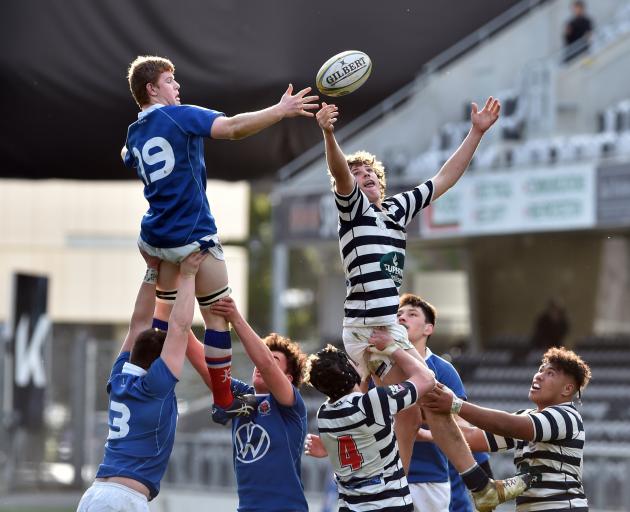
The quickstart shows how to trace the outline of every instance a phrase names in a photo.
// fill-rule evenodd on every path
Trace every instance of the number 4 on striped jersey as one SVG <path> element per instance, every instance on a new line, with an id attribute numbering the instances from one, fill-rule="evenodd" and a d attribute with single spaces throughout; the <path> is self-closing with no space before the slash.
<path id="1" fill-rule="evenodd" d="M 340 464 L 343 467 L 350 466 L 352 470 L 356 470 L 360 469 L 363 463 L 363 456 L 358 450 L 355 441 L 351 435 L 345 435 L 338 438 L 338 448 Z"/>

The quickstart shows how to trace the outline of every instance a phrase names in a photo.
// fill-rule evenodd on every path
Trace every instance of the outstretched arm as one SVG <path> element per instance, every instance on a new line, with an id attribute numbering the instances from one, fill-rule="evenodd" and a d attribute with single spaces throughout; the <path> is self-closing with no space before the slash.
<path id="1" fill-rule="evenodd" d="M 525 415 L 515 415 L 503 411 L 481 407 L 454 397 L 451 389 L 439 384 L 436 388 L 421 398 L 421 407 L 440 413 L 452 412 L 480 429 L 497 435 L 529 441 L 534 440 L 534 428 L 531 419 Z"/>
<path id="2" fill-rule="evenodd" d="M 481 452 L 485 452 L 489 451 L 489 446 L 484 431 L 476 427 L 471 426 L 466 421 L 464 426 L 458 422 L 457 423 L 467 443 L 472 451 Z M 434 441 L 431 431 L 427 429 L 420 428 L 416 436 L 416 442 L 434 442 Z"/>
<path id="3" fill-rule="evenodd" d="M 206 258 L 208 253 L 197 252 L 190 255 L 180 263 L 180 276 L 177 297 L 170 316 L 168 329 L 161 356 L 165 363 L 176 378 L 180 377 L 188 343 L 188 334 L 190 330 L 193 318 L 195 301 L 195 277 L 201 263 Z"/>
<path id="4" fill-rule="evenodd" d="M 259 111 L 239 114 L 231 117 L 217 117 L 212 125 L 210 136 L 215 139 L 225 139 L 234 140 L 246 138 L 259 132 L 285 118 L 301 116 L 313 117 L 313 113 L 308 111 L 318 108 L 318 104 L 314 103 L 319 96 L 306 96 L 311 90 L 310 86 L 294 94 L 292 84 L 291 83 L 277 104 Z"/>
<path id="5" fill-rule="evenodd" d="M 452 156 L 445 163 L 433 179 L 434 188 L 433 200 L 437 199 L 457 182 L 461 177 L 469 165 L 480 142 L 486 131 L 495 123 L 499 116 L 500 108 L 500 100 L 489 97 L 483 109 L 479 112 L 476 103 L 472 103 L 471 116 L 471 129 L 462 143 Z"/>
<path id="6" fill-rule="evenodd" d="M 222 316 L 231 323 L 242 343 L 249 357 L 260 373 L 270 392 L 279 403 L 286 406 L 292 406 L 295 402 L 295 398 L 293 386 L 285 373 L 280 369 L 272 352 L 241 315 L 232 297 L 226 297 L 214 303 L 211 307 L 212 313 Z"/>
<path id="7" fill-rule="evenodd" d="M 334 126 L 338 117 L 338 109 L 336 105 L 323 102 L 322 107 L 316 115 L 317 122 L 322 130 L 324 139 L 327 164 L 331 174 L 335 182 L 335 188 L 336 192 L 342 195 L 348 195 L 352 192 L 354 185 L 354 179 L 351 173 L 344 154 L 338 144 L 334 135 Z"/>
<path id="8" fill-rule="evenodd" d="M 386 329 L 387 328 L 374 328 L 374 329 L 369 341 L 370 345 L 367 350 L 386 355 L 392 359 L 401 369 L 407 380 L 414 383 L 419 397 L 433 389 L 436 383 L 435 376 L 431 370 L 404 350 L 394 344 L 394 340 Z"/>
<path id="9" fill-rule="evenodd" d="M 211 392 L 213 391 L 212 382 L 205 358 L 204 344 L 195 336 L 191 329 L 188 333 L 188 341 L 186 351 L 186 356 L 203 381 Z"/>
<path id="10" fill-rule="evenodd" d="M 159 266 L 160 262 L 159 258 L 153 257 L 142 251 L 140 251 L 147 265 L 147 270 L 145 276 L 138 293 L 130 323 L 129 330 L 121 347 L 120 352 L 130 352 L 138 335 L 145 330 L 151 328 L 154 308 L 155 308 L 155 293 Z"/>

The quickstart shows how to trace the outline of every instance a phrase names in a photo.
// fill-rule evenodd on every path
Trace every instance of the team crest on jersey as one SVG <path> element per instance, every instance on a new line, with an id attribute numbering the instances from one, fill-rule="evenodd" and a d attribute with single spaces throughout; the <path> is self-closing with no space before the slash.
<path id="1" fill-rule="evenodd" d="M 396 286 L 399 287 L 402 285 L 405 256 L 398 252 L 391 252 L 381 257 L 380 262 L 380 267 L 383 273 L 393 280 Z"/>
<path id="2" fill-rule="evenodd" d="M 271 407 L 270 402 L 266 399 L 259 404 L 258 409 L 258 413 L 264 416 L 268 415 L 271 411 Z"/>
<path id="3" fill-rule="evenodd" d="M 387 387 L 387 394 L 394 398 L 400 397 L 402 395 L 406 393 L 406 388 L 401 385 L 397 384 L 395 384 Z"/>

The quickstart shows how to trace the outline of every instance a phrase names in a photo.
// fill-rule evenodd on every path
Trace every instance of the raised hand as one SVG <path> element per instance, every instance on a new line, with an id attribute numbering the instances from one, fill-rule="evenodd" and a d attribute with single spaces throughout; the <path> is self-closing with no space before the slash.
<path id="1" fill-rule="evenodd" d="M 471 108 L 471 120 L 473 127 L 484 133 L 486 131 L 495 123 L 499 116 L 501 106 L 499 100 L 490 96 L 487 100 L 482 110 L 478 112 L 478 107 L 476 103 L 473 102 Z"/>
<path id="2" fill-rule="evenodd" d="M 141 254 L 147 265 L 147 268 L 158 269 L 159 265 L 160 265 L 161 259 L 157 257 L 149 255 L 149 254 L 142 249 L 139 249 Z"/>
<path id="3" fill-rule="evenodd" d="M 327 451 L 321 440 L 319 436 L 312 434 L 308 434 L 305 441 L 304 448 L 304 453 L 307 455 L 318 458 L 322 458 L 327 456 Z"/>
<path id="4" fill-rule="evenodd" d="M 208 255 L 208 251 L 203 251 L 199 252 L 195 252 L 186 257 L 180 264 L 180 274 L 184 276 L 194 276 L 198 271 L 201 264 L 206 258 Z"/>
<path id="5" fill-rule="evenodd" d="M 375 327 L 373 330 L 369 340 L 369 344 L 374 346 L 375 349 L 379 351 L 383 351 L 385 350 L 394 343 L 394 340 L 389 332 L 387 328 L 381 327 Z"/>
<path id="6" fill-rule="evenodd" d="M 434 412 L 446 414 L 450 413 L 454 395 L 452 391 L 447 387 L 440 383 L 438 383 L 430 392 L 426 393 L 421 397 L 420 404 L 423 408 L 426 408 Z"/>
<path id="7" fill-rule="evenodd" d="M 295 94 L 293 94 L 293 85 L 289 84 L 288 88 L 281 98 L 279 103 L 285 118 L 301 116 L 312 117 L 315 115 L 308 110 L 314 110 L 318 108 L 319 104 L 315 102 L 320 98 L 316 95 L 306 96 L 311 90 L 311 86 L 301 90 Z"/>
<path id="8" fill-rule="evenodd" d="M 317 112 L 316 117 L 318 124 L 323 131 L 334 132 L 334 123 L 336 123 L 339 114 L 337 106 L 333 104 L 328 104 L 322 101 L 322 108 Z"/>
<path id="9" fill-rule="evenodd" d="M 236 318 L 239 314 L 234 301 L 231 297 L 225 297 L 213 303 L 210 308 L 211 312 L 216 315 L 220 316 L 231 322 Z"/>

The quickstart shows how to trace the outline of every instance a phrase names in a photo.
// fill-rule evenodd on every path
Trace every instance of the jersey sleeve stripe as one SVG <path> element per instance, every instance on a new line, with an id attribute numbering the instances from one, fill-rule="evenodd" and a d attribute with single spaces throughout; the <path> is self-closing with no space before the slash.
<path id="1" fill-rule="evenodd" d="M 530 415 L 530 417 L 534 425 L 534 433 L 535 431 L 534 441 L 539 442 L 543 439 L 544 435 L 543 428 L 543 426 L 539 418 L 534 415 Z"/>

